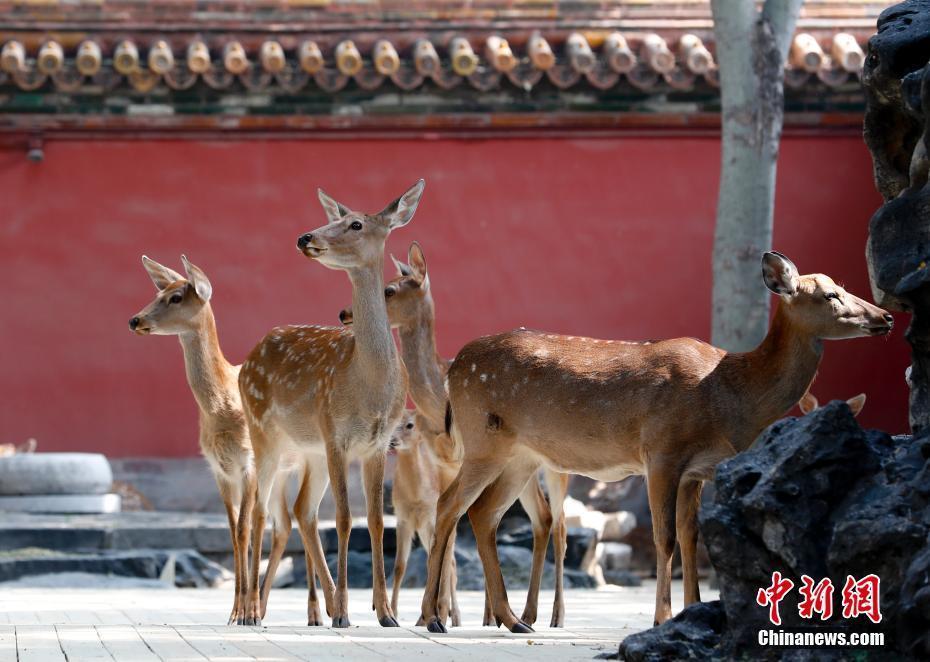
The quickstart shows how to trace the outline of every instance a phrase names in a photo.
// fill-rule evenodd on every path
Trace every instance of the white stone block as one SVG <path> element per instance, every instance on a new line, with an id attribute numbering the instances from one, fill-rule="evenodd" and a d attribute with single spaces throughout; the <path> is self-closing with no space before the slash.
<path id="1" fill-rule="evenodd" d="M 18 496 L 0 496 L 0 511 L 9 511 L 39 513 L 115 513 L 121 511 L 121 500 L 118 494 L 109 494 L 73 495 L 40 495 Z"/>

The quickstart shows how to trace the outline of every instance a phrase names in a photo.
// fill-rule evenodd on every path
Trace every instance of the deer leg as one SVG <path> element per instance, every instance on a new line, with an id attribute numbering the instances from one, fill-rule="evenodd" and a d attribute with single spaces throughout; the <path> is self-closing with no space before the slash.
<path id="1" fill-rule="evenodd" d="M 327 460 L 332 491 L 336 508 L 336 520 L 338 540 L 338 555 L 337 578 L 334 596 L 334 608 L 332 616 L 332 628 L 346 628 L 350 625 L 348 613 L 347 563 L 349 538 L 351 531 L 351 515 L 349 506 L 347 480 L 348 463 L 343 451 L 334 440 L 326 439 Z"/>
<path id="2" fill-rule="evenodd" d="M 272 521 L 272 545 L 269 555 L 269 560 L 265 575 L 262 579 L 260 596 L 261 608 L 261 618 L 264 619 L 266 614 L 268 599 L 276 573 L 290 536 L 292 524 L 288 511 L 285 480 L 282 476 L 281 480 L 276 481 L 274 492 L 270 501 L 273 506 Z"/>
<path id="3" fill-rule="evenodd" d="M 373 594 L 374 607 L 380 624 L 384 627 L 399 627 L 388 600 L 384 566 L 383 545 L 383 485 L 385 454 L 381 452 L 370 457 L 363 462 L 363 468 L 368 524 L 372 550 Z"/>
<path id="4" fill-rule="evenodd" d="M 461 618 L 459 606 L 457 602 L 457 566 L 454 553 L 455 545 L 456 532 L 453 530 L 446 552 L 447 557 L 443 572 L 449 574 L 450 580 L 449 584 L 450 594 L 450 620 L 453 627 L 461 627 Z"/>
<path id="5" fill-rule="evenodd" d="M 238 518 L 236 529 L 239 568 L 238 572 L 241 576 L 238 601 L 238 611 L 235 622 L 239 625 L 246 625 L 246 611 L 248 603 L 250 586 L 249 567 L 249 547 L 254 506 L 256 498 L 256 481 L 254 473 L 248 471 L 243 477 L 243 488 L 238 513 Z"/>
<path id="6" fill-rule="evenodd" d="M 398 514 L 396 534 L 396 553 L 392 583 L 392 589 L 391 608 L 394 614 L 398 615 L 398 606 L 399 594 L 409 556 L 413 534 L 414 533 L 409 520 L 405 517 Z"/>
<path id="7" fill-rule="evenodd" d="M 323 495 L 329 484 L 329 475 L 325 467 L 312 467 L 307 465 L 304 470 L 301 485 L 294 506 L 294 513 L 296 517 L 307 561 L 308 605 L 308 626 L 322 626 L 322 622 L 314 578 L 314 572 L 319 578 L 327 613 L 330 617 L 334 612 L 334 600 L 335 586 L 327 564 L 318 531 L 318 510 Z"/>
<path id="8" fill-rule="evenodd" d="M 676 513 L 676 524 L 678 540 L 681 552 L 684 592 L 684 606 L 700 602 L 696 555 L 698 532 L 697 517 L 700 504 L 703 481 L 683 479 L 678 489 Z"/>
<path id="9" fill-rule="evenodd" d="M 467 511 L 474 531 L 477 545 L 484 569 L 486 590 L 490 598 L 492 610 L 497 623 L 505 625 L 512 633 L 528 633 L 534 631 L 529 625 L 517 619 L 510 607 L 503 578 L 501 573 L 496 541 L 497 528 L 504 513 L 522 492 L 537 467 L 531 466 L 509 466 L 493 483 L 491 483 Z"/>
<path id="10" fill-rule="evenodd" d="M 533 532 L 533 556 L 530 579 L 525 608 L 520 620 L 528 625 L 533 625 L 537 618 L 539 592 L 552 523 L 550 509 L 537 479 L 534 475 L 527 483 L 519 497 L 520 502 L 530 519 Z"/>
<path id="11" fill-rule="evenodd" d="M 676 502 L 680 474 L 673 469 L 661 466 L 649 466 L 647 477 L 647 488 L 649 505 L 652 515 L 653 534 L 657 557 L 657 580 L 654 624 L 658 625 L 671 618 L 671 585 L 672 561 L 676 540 L 675 536 Z"/>
<path id="12" fill-rule="evenodd" d="M 277 471 L 277 454 L 271 453 L 266 454 L 255 452 L 255 495 L 251 521 L 251 542 L 252 554 L 250 560 L 249 591 L 244 622 L 245 625 L 261 625 L 261 604 L 259 583 L 261 554 L 264 530 Z M 255 435 L 261 432 L 251 432 L 254 447 Z"/>
<path id="13" fill-rule="evenodd" d="M 550 627 L 564 627 L 564 620 L 565 616 L 563 583 L 564 563 L 567 545 L 567 532 L 564 514 L 564 500 L 568 489 L 569 475 L 545 469 L 544 473 L 549 496 L 549 502 L 552 518 L 552 534 L 554 550 L 555 570 L 555 591 L 552 615 Z"/>
<path id="14" fill-rule="evenodd" d="M 441 585 L 441 577 L 443 570 L 443 561 L 456 526 L 461 517 L 489 483 L 496 479 L 501 470 L 501 461 L 494 458 L 480 461 L 470 460 L 466 457 L 458 474 L 452 483 L 443 493 L 438 501 L 435 539 L 428 555 L 428 575 L 421 608 L 421 618 L 426 624 L 429 631 L 439 633 L 446 632 L 446 628 L 439 619 L 437 607 Z"/>
<path id="15" fill-rule="evenodd" d="M 484 613 L 482 623 L 485 627 L 497 625 L 495 620 L 490 597 L 486 582 L 484 593 Z"/>
<path id="16" fill-rule="evenodd" d="M 440 585 L 440 598 L 438 604 L 438 614 L 441 622 L 445 625 L 452 613 L 453 604 L 452 599 L 453 582 L 455 581 L 453 567 L 449 561 L 454 561 L 454 544 L 455 532 L 453 531 L 443 559 L 442 574 Z M 425 532 L 421 536 L 421 540 L 428 541 L 431 548 L 432 540 L 435 536 L 434 527 L 432 523 Z"/>
<path id="17" fill-rule="evenodd" d="M 237 529 L 238 525 L 238 513 L 234 486 L 216 475 L 216 480 L 227 515 L 230 532 L 233 555 L 233 562 L 235 579 L 234 600 L 232 611 L 228 620 L 227 625 L 235 624 L 240 611 L 240 592 L 244 577 L 243 568 L 240 563 L 239 557 L 241 553 L 238 543 Z"/>

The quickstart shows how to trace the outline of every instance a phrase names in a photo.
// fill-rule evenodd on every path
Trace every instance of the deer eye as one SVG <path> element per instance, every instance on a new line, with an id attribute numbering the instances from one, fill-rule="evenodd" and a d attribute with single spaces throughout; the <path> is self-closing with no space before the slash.
<path id="1" fill-rule="evenodd" d="M 832 292 L 824 294 L 824 299 L 829 300 L 834 299 L 839 301 L 840 298 L 838 293 L 835 292 Z"/>
<path id="2" fill-rule="evenodd" d="M 393 287 L 389 287 L 385 289 L 384 293 L 386 298 L 389 298 L 395 295 L 396 291 Z"/>
<path id="3" fill-rule="evenodd" d="M 181 302 L 183 298 L 183 296 L 179 293 L 174 293 L 169 299 L 169 304 L 177 304 Z"/>
<path id="4" fill-rule="evenodd" d="M 351 223 L 349 227 L 351 230 L 358 231 L 362 230 L 363 226 L 361 222 L 356 220 Z"/>

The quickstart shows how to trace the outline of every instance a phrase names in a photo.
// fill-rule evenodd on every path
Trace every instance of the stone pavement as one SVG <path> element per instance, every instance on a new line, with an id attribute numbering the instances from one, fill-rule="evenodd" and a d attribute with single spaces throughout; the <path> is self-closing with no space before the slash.
<path id="1" fill-rule="evenodd" d="M 472 591 L 459 593 L 464 625 L 445 635 L 433 635 L 414 625 L 422 592 L 416 589 L 402 590 L 398 619 L 405 627 L 388 629 L 379 627 L 370 608 L 371 590 L 351 589 L 349 602 L 352 627 L 344 630 L 305 627 L 306 590 L 281 588 L 272 593 L 265 627 L 225 627 L 231 600 L 230 589 L 18 587 L 8 583 L 0 588 L 0 662 L 119 660 L 147 662 L 193 660 L 401 660 L 414 658 L 436 660 L 589 660 L 601 653 L 615 651 L 622 637 L 651 626 L 655 583 L 648 581 L 636 588 L 609 587 L 597 590 L 567 590 L 565 630 L 548 628 L 552 591 L 542 591 L 536 634 L 515 635 L 501 629 L 480 627 L 484 594 Z M 679 610 L 682 603 L 681 582 L 674 582 L 673 605 Z M 515 610 L 522 604 L 522 592 L 511 593 Z M 718 597 L 705 586 L 701 588 L 705 601 Z"/>

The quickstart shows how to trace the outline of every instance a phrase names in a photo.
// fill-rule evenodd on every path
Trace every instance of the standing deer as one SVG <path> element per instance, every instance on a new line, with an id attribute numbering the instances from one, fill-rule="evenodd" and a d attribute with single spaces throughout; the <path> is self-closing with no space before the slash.
<path id="1" fill-rule="evenodd" d="M 237 381 L 240 367 L 229 363 L 220 349 L 214 315 L 210 304 L 213 288 L 205 273 L 182 256 L 186 277 L 142 255 L 142 263 L 158 291 L 156 298 L 129 321 L 129 328 L 138 335 L 178 335 L 182 348 L 187 378 L 199 410 L 199 444 L 216 482 L 227 513 L 232 542 L 235 576 L 235 596 L 229 624 L 241 618 L 247 587 L 246 578 L 249 532 L 249 515 L 254 494 L 251 478 L 252 466 L 252 451 L 243 413 Z"/>
<path id="2" fill-rule="evenodd" d="M 438 461 L 434 462 L 423 456 L 424 448 L 411 444 L 410 452 L 399 451 L 394 483 L 402 489 L 393 492 L 398 524 L 392 599 L 392 608 L 397 611 L 398 591 L 404 575 L 413 534 L 417 532 L 424 547 L 429 550 L 432 542 L 437 498 L 451 484 L 462 463 L 445 429 L 446 396 L 444 382 L 449 364 L 438 352 L 435 335 L 435 310 L 425 256 L 418 242 L 413 242 L 408 251 L 408 264 L 392 258 L 398 273 L 384 289 L 388 316 L 392 328 L 398 329 L 402 357 L 410 378 L 409 393 L 416 407 L 416 429 L 428 442 Z M 568 475 L 545 472 L 553 513 L 537 481 L 530 481 L 518 499 L 531 520 L 534 534 L 533 558 L 527 602 L 521 620 L 529 624 L 536 621 L 539 589 L 551 529 L 555 546 L 556 588 L 551 627 L 564 626 L 563 572 L 567 533 L 562 512 L 562 506 L 568 485 Z M 445 623 L 445 614 L 451 611 L 452 626 L 460 625 L 455 593 L 455 562 L 450 543 L 444 568 L 444 584 L 439 609 Z M 422 504 L 431 504 L 430 525 L 420 528 L 412 523 L 419 518 Z M 351 325 L 353 320 L 352 308 L 342 310 L 339 316 L 344 325 Z M 486 594 L 484 626 L 494 622 Z M 437 481 L 440 491 L 434 496 L 431 491 Z"/>
<path id="3" fill-rule="evenodd" d="M 235 597 L 229 623 L 243 623 L 248 585 L 247 568 L 251 510 L 255 496 L 252 449 L 243 411 L 238 382 L 240 367 L 229 363 L 220 349 L 214 315 L 210 304 L 213 288 L 205 273 L 181 255 L 187 278 L 143 255 L 141 262 L 159 291 L 154 300 L 128 322 L 130 329 L 139 335 L 177 335 L 181 343 L 188 381 L 199 408 L 199 444 L 216 482 L 227 513 L 232 542 L 235 576 Z M 262 589 L 261 611 L 264 615 L 273 578 L 292 525 L 282 491 L 276 503 L 274 548 Z M 313 624 L 321 622 L 314 580 L 314 567 L 308 559 L 307 576 L 311 589 L 308 604 L 308 621 Z M 295 511 L 301 511 L 307 496 L 307 481 L 305 475 L 295 505 Z M 301 529 L 306 550 L 311 539 L 320 546 L 318 533 Z M 329 570 L 324 564 L 321 571 L 325 588 Z"/>
<path id="4" fill-rule="evenodd" d="M 700 601 L 696 568 L 697 514 L 703 481 L 711 479 L 717 463 L 749 447 L 760 432 L 797 403 L 810 385 L 822 357 L 823 340 L 885 335 L 894 323 L 889 313 L 852 295 L 823 274 L 799 275 L 795 265 L 782 254 L 768 251 L 762 258 L 763 283 L 781 299 L 766 337 L 754 351 L 732 354 L 690 337 L 651 343 L 602 340 L 518 330 L 474 340 L 460 351 L 448 373 L 452 439 L 465 450 L 463 463 L 457 478 L 439 500 L 435 541 L 429 559 L 427 585 L 422 604 L 422 617 L 432 632 L 446 631 L 435 612 L 443 557 L 452 529 L 466 510 L 474 529 L 495 616 L 514 632 L 533 631 L 510 611 L 495 544 L 496 529 L 502 515 L 541 464 L 560 472 L 578 473 L 611 482 L 633 474 L 645 474 L 657 552 L 656 624 L 671 618 L 670 582 L 672 556 L 677 538 L 681 547 L 686 605 Z"/>
<path id="5" fill-rule="evenodd" d="M 337 511 L 338 568 L 332 616 L 333 627 L 348 627 L 347 555 L 351 522 L 347 486 L 348 463 L 356 458 L 362 461 L 373 569 L 373 605 L 381 626 L 398 626 L 387 598 L 383 554 L 383 478 L 385 455 L 389 440 L 403 412 L 408 379 L 396 351 L 385 308 L 383 272 L 384 244 L 391 231 L 411 221 L 425 186 L 422 179 L 383 210 L 373 216 L 353 211 L 319 191 L 319 198 L 329 223 L 298 238 L 297 247 L 305 256 L 329 268 L 346 271 L 353 288 L 354 334 L 342 328 L 288 326 L 275 328 L 252 350 L 242 368 L 239 381 L 255 458 L 257 495 L 252 518 L 252 555 L 246 623 L 260 624 L 258 581 L 262 531 L 278 474 L 295 462 L 305 462 L 312 499 L 307 517 L 315 522 L 321 496 L 330 480 Z M 321 549 L 313 549 L 315 565 L 325 564 Z"/>

